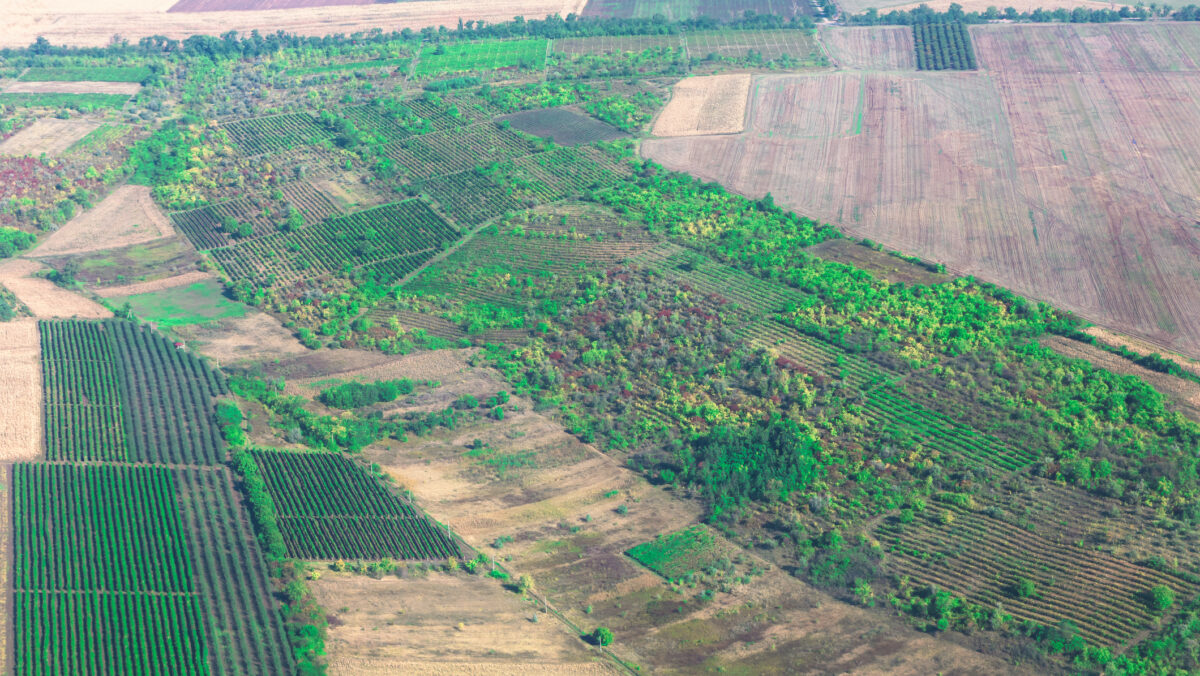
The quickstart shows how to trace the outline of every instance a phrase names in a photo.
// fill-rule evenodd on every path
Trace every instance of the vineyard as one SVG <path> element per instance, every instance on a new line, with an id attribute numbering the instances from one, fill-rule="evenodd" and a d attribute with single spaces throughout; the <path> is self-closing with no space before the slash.
<path id="1" fill-rule="evenodd" d="M 538 150 L 534 143 L 513 132 L 501 129 L 492 123 L 486 122 L 453 132 L 437 132 L 409 138 L 384 146 L 383 153 L 406 169 L 412 178 L 425 178 L 455 173 L 533 153 Z"/>
<path id="2" fill-rule="evenodd" d="M 473 43 L 455 43 L 423 47 L 415 69 L 415 76 L 431 76 L 453 73 L 496 70 L 501 69 L 539 69 L 544 66 L 548 40 L 527 39 L 512 41 L 488 41 Z"/>
<path id="3" fill-rule="evenodd" d="M 459 238 L 457 230 L 436 214 L 421 200 L 408 200 L 336 218 L 292 232 L 274 234 L 210 251 L 214 258 L 231 278 L 261 280 L 268 285 L 279 285 L 349 269 L 369 267 L 385 272 L 388 278 L 397 279 L 414 270 L 434 255 L 445 245 Z"/>
<path id="4" fill-rule="evenodd" d="M 388 558 L 425 560 L 461 556 L 458 546 L 447 531 L 395 496 L 380 482 L 344 456 L 324 453 L 291 453 L 259 450 L 254 456 L 276 506 L 280 528 L 291 556 L 308 559 Z"/>
<path id="5" fill-rule="evenodd" d="M 85 136 L 68 147 L 65 152 L 66 155 L 82 154 L 88 152 L 102 150 L 115 141 L 127 135 L 131 129 L 128 125 L 120 124 L 103 124 L 90 132 Z"/>
<path id="6" fill-rule="evenodd" d="M 525 111 L 500 118 L 508 121 L 515 130 L 544 138 L 549 138 L 559 145 L 575 145 L 614 140 L 627 137 L 626 133 L 608 124 L 574 111 L 562 108 Z"/>
<path id="7" fill-rule="evenodd" d="M 180 351 L 160 335 L 129 322 L 114 320 L 102 322 L 40 321 L 45 405 L 45 438 L 49 460 L 126 460 L 138 462 L 218 463 L 224 452 L 212 418 L 212 398 L 226 391 L 223 379 L 196 356 Z"/>
<path id="8" fill-rule="evenodd" d="M 506 188 L 491 179 L 489 175 L 476 169 L 473 169 L 430 179 L 424 183 L 423 192 L 435 202 L 441 211 L 463 225 L 476 225 L 505 212 L 520 210 L 524 205 L 509 194 Z"/>
<path id="9" fill-rule="evenodd" d="M 949 23 L 938 23 L 934 24 L 926 23 L 913 24 L 913 35 L 918 70 L 976 70 L 976 59 L 969 32 L 962 22 Z"/>
<path id="10" fill-rule="evenodd" d="M 288 149 L 301 145 L 315 143 L 333 136 L 330 132 L 318 123 L 314 117 L 306 113 L 290 113 L 286 114 L 237 120 L 223 126 L 231 141 L 246 155 L 257 155 L 273 151 Z"/>
<path id="11" fill-rule="evenodd" d="M 921 584 L 931 584 L 989 608 L 999 604 L 1016 618 L 1054 627 L 1069 619 L 1085 639 L 1098 645 L 1121 645 L 1158 621 L 1147 597 L 1154 586 L 1164 585 L 1183 598 L 1192 598 L 1200 588 L 1195 582 L 1065 543 L 1056 542 L 1022 528 L 985 515 L 956 508 L 939 509 L 937 514 L 924 514 L 907 524 L 896 518 L 880 526 L 875 533 L 887 553 L 885 564 L 895 575 L 904 575 Z"/>

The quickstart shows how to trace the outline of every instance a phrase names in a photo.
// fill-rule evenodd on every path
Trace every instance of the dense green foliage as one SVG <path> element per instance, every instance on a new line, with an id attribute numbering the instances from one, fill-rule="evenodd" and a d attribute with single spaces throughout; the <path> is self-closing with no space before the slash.
<path id="1" fill-rule="evenodd" d="M 21 251 L 27 249 L 35 243 L 37 238 L 34 234 L 26 232 L 10 227 L 0 227 L 0 258 L 7 258 L 15 255 Z"/>
<path id="2" fill-rule="evenodd" d="M 124 67 L 120 66 L 98 66 L 96 67 L 34 67 L 25 71 L 19 79 L 23 81 L 95 81 L 140 83 L 150 77 L 152 73 L 151 67 L 141 66 Z"/>
<path id="3" fill-rule="evenodd" d="M 976 59 L 969 32 L 961 21 L 952 23 L 922 23 L 913 25 L 913 34 L 917 65 L 919 70 L 974 70 L 976 66 Z"/>
<path id="4" fill-rule="evenodd" d="M 377 403 L 394 401 L 398 395 L 412 393 L 415 384 L 409 379 L 397 379 L 399 380 L 377 381 L 370 383 L 363 383 L 351 382 L 331 387 L 322 391 L 318 398 L 325 404 L 335 408 L 352 409 L 370 405 Z"/>

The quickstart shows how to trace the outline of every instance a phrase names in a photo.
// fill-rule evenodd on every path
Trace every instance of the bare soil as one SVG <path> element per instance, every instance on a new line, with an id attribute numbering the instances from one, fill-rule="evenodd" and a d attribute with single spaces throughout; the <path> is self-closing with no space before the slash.
<path id="1" fill-rule="evenodd" d="M 1190 356 L 1200 356 L 1200 228 L 1200 168 L 1189 148 L 1200 146 L 1200 110 L 1190 102 L 1200 99 L 1200 26 L 1161 23 L 1075 26 L 988 25 L 970 27 L 982 71 L 957 73 L 853 72 L 759 77 L 744 134 L 646 140 L 642 153 L 672 169 L 688 171 L 756 198 L 770 191 L 777 201 L 857 236 L 946 265 L 953 273 L 974 275 Z"/>
<path id="2" fill-rule="evenodd" d="M 42 118 L 0 143 L 0 154 L 12 156 L 37 156 L 43 153 L 50 155 L 61 155 L 65 150 L 99 126 L 97 122 L 81 119 L 72 119 Z"/>
<path id="3" fill-rule="evenodd" d="M 111 94 L 125 94 L 132 95 L 137 93 L 141 87 L 139 83 L 118 82 L 80 81 L 76 82 L 66 81 L 35 81 L 27 82 L 17 81 L 8 86 L 4 91 L 10 93 L 88 93 Z"/>
<path id="4" fill-rule="evenodd" d="M 541 612 L 534 623 L 535 606 L 494 579 L 462 573 L 422 572 L 417 574 L 405 569 L 403 578 L 392 576 L 378 579 L 346 573 L 325 573 L 320 580 L 309 583 L 318 602 L 332 615 L 327 645 L 332 675 L 401 674 L 608 674 L 616 672 L 559 622 Z"/>
<path id="5" fill-rule="evenodd" d="M 906 26 L 854 27 L 822 26 L 818 31 L 818 35 L 833 64 L 838 68 L 856 70 L 916 70 L 915 49 L 912 29 Z"/>
<path id="6" fill-rule="evenodd" d="M 20 319 L 0 324 L 0 381 L 0 460 L 9 461 L 33 460 L 42 456 L 42 421 L 43 399 L 39 338 L 36 319 Z M 5 496 L 1 501 L 6 507 L 10 500 Z"/>
<path id="7" fill-rule="evenodd" d="M 178 275 L 155 280 L 135 283 L 126 285 L 105 287 L 94 291 L 96 295 L 107 298 L 135 295 L 184 286 L 210 279 L 214 276 L 211 272 L 199 271 L 192 271 Z"/>
<path id="8" fill-rule="evenodd" d="M 48 280 L 30 276 L 42 268 L 41 263 L 26 259 L 9 259 L 0 263 L 0 284 L 7 288 L 22 302 L 26 305 L 36 318 L 100 318 L 111 317 L 112 313 L 102 306 L 82 296 L 57 286 Z"/>
<path id="9" fill-rule="evenodd" d="M 226 318 L 211 322 L 175 327 L 172 333 L 178 338 L 194 344 L 197 351 L 223 366 L 275 360 L 292 355 L 302 355 L 310 352 L 295 337 L 292 332 L 281 325 L 278 320 L 262 312 L 252 311 L 241 317 Z"/>
<path id="10" fill-rule="evenodd" d="M 269 10 L 317 7 L 373 4 L 377 0 L 180 0 L 167 11 L 176 12 L 235 11 L 240 10 Z"/>
<path id="11" fill-rule="evenodd" d="M 89 0 L 56 0 L 50 5 L 6 10 L 4 26 L 0 28 L 0 47 L 26 47 L 42 35 L 54 45 L 106 46 L 115 33 L 132 41 L 154 34 L 182 40 L 195 34 L 219 35 L 232 29 L 244 34 L 256 29 L 266 35 L 281 30 L 291 34 L 322 36 L 336 33 L 349 34 L 374 28 L 393 30 L 456 25 L 459 18 L 481 19 L 491 23 L 507 21 L 516 16 L 539 17 L 557 13 L 562 16 L 583 10 L 581 0 L 501 0 L 484 4 L 462 0 L 420 0 L 374 5 L 243 11 L 186 12 L 147 11 L 123 7 L 108 9 L 109 3 L 96 3 Z M 125 0 L 135 7 L 145 4 L 156 8 L 165 4 L 160 2 Z"/>
<path id="12" fill-rule="evenodd" d="M 669 137 L 738 133 L 744 129 L 746 109 L 752 77 L 748 74 L 729 74 L 687 78 L 677 83 L 672 90 L 671 100 L 656 119 L 653 129 L 654 136 Z"/>
<path id="13" fill-rule="evenodd" d="M 148 187 L 125 185 L 114 191 L 92 209 L 81 213 L 49 236 L 30 255 L 41 257 L 48 256 L 69 255 L 128 246 L 174 235 L 174 230 L 166 216 L 154 203 Z"/>
<path id="14" fill-rule="evenodd" d="M 1035 2 L 1000 4 L 986 0 L 963 0 L 957 4 L 962 6 L 964 12 L 984 12 L 991 6 L 996 6 L 1002 11 L 1011 5 L 1021 12 L 1027 12 L 1039 8 L 1050 10 L 1061 8 L 1071 9 L 1078 7 L 1093 9 L 1113 9 L 1129 3 L 1113 3 L 1094 0 L 1039 0 Z M 915 3 L 908 0 L 846 0 L 837 4 L 843 13 L 857 14 L 876 7 L 881 15 L 896 10 L 913 10 L 921 4 L 926 4 L 935 11 L 942 12 L 947 11 L 954 0 L 931 0 L 926 3 Z"/>

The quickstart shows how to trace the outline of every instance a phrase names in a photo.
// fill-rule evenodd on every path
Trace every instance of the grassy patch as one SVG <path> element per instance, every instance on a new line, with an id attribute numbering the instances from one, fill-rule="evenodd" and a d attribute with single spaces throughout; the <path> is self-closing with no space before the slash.
<path id="1" fill-rule="evenodd" d="M 110 66 L 106 67 L 31 67 L 18 79 L 22 81 L 66 81 L 71 82 L 82 81 L 122 82 L 140 83 L 152 74 L 148 67 L 131 67 Z"/>
<path id="2" fill-rule="evenodd" d="M 428 46 L 423 48 L 416 69 L 416 76 L 513 68 L 536 69 L 544 67 L 547 47 L 547 40 L 521 40 L 517 41 L 495 41 Z"/>
<path id="3" fill-rule="evenodd" d="M 668 580 L 675 581 L 715 564 L 720 557 L 719 547 L 713 537 L 704 526 L 696 525 L 683 530 L 657 536 L 654 540 L 634 547 L 626 552 L 630 557 Z"/>
<path id="4" fill-rule="evenodd" d="M 21 93 L 5 92 L 0 94 L 0 104 L 18 107 L 68 107 L 80 110 L 87 110 L 97 108 L 121 108 L 130 97 L 126 94 L 109 94 L 87 93 L 83 94 L 63 93 Z"/>
<path id="5" fill-rule="evenodd" d="M 246 306 L 223 297 L 221 284 L 215 280 L 208 280 L 187 286 L 113 299 L 118 303 L 128 300 L 137 316 L 165 327 L 199 324 L 226 318 L 245 316 Z"/>

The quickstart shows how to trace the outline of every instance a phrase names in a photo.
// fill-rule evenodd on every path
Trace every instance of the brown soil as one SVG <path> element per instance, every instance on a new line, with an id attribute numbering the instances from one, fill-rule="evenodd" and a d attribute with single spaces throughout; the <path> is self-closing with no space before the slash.
<path id="1" fill-rule="evenodd" d="M 180 0 L 167 11 L 174 12 L 237 11 L 242 10 L 268 10 L 300 8 L 373 4 L 377 0 Z"/>
<path id="2" fill-rule="evenodd" d="M 77 216 L 49 236 L 30 254 L 38 257 L 75 254 L 122 247 L 145 242 L 174 235 L 174 230 L 166 217 L 153 201 L 149 187 L 126 185 L 117 189 L 92 209 Z"/>
<path id="3" fill-rule="evenodd" d="M 655 121 L 653 132 L 654 136 L 667 137 L 738 133 L 744 129 L 746 108 L 752 77 L 748 74 L 730 74 L 687 78 L 677 83 L 672 90 L 671 100 Z"/>
<path id="4" fill-rule="evenodd" d="M 498 580 L 461 573 L 424 572 L 416 574 L 406 570 L 404 579 L 390 576 L 380 580 L 346 573 L 326 573 L 317 581 L 309 583 L 318 602 L 332 615 L 327 645 L 331 675 L 397 674 L 603 674 L 616 673 L 559 622 L 541 612 L 538 623 L 531 621 L 536 607 L 517 594 L 504 588 Z"/>
<path id="5" fill-rule="evenodd" d="M 519 410 L 507 413 L 503 422 L 483 420 L 399 444 L 393 442 L 364 450 L 363 459 L 381 464 L 435 519 L 448 524 L 472 546 L 497 558 L 513 575 L 531 574 L 540 593 L 575 626 L 586 629 L 600 625 L 612 628 L 617 636 L 613 648 L 621 658 L 665 673 L 693 673 L 721 668 L 738 673 L 936 673 L 1012 673 L 1011 666 L 953 644 L 922 635 L 882 613 L 851 607 L 815 590 L 744 551 L 747 560 L 765 571 L 708 602 L 695 599 L 700 589 L 673 588 L 626 557 L 624 551 L 661 533 L 696 524 L 701 516 L 699 505 L 648 483 L 610 457 L 568 435 L 555 422 L 531 410 L 528 401 L 513 398 Z M 496 459 L 524 456 L 524 466 L 500 470 Z M 491 450 L 473 457 L 466 452 L 476 438 Z M 513 538 L 499 549 L 491 544 L 501 535 Z M 448 396 L 458 396 L 458 385 L 447 383 Z M 629 508 L 624 516 L 616 510 L 622 504 Z"/>
<path id="6" fill-rule="evenodd" d="M 73 119 L 42 118 L 0 143 L 0 154 L 12 156 L 35 156 L 45 153 L 49 155 L 60 155 L 73 144 L 98 127 L 98 123 L 89 120 Z"/>
<path id="7" fill-rule="evenodd" d="M 1015 3 L 998 3 L 987 0 L 963 0 L 959 3 L 965 12 L 982 12 L 992 5 L 1002 10 L 1011 5 L 1021 12 L 1027 12 L 1039 8 L 1050 10 L 1061 8 L 1071 9 L 1078 7 L 1093 9 L 1110 9 L 1119 8 L 1122 3 L 1101 2 L 1096 0 L 1037 0 L 1037 2 Z M 944 13 L 955 0 L 931 0 L 925 3 L 914 3 L 907 0 L 846 0 L 837 4 L 840 11 L 850 14 L 857 14 L 876 7 L 881 15 L 896 10 L 913 10 L 921 4 L 927 4 L 931 9 Z"/>
<path id="8" fill-rule="evenodd" d="M 279 359 L 291 355 L 301 355 L 310 352 L 293 335 L 274 318 L 261 312 L 252 311 L 241 317 L 223 319 L 213 322 L 177 327 L 173 328 L 173 334 L 180 339 L 196 345 L 195 350 L 224 366 Z"/>
<path id="9" fill-rule="evenodd" d="M 1200 229 L 1191 227 L 1197 218 L 1200 169 L 1188 149 L 1200 145 L 1200 110 L 1189 102 L 1199 99 L 1200 26 L 1160 23 L 1075 26 L 985 25 L 970 28 L 983 70 L 958 73 L 849 72 L 759 77 L 743 135 L 646 140 L 642 153 L 670 168 L 687 171 L 755 198 L 771 192 L 777 202 L 855 235 L 944 264 L 955 273 L 973 275 L 1068 310 L 1128 334 L 1148 338 L 1184 354 L 1200 356 Z"/>
<path id="10" fill-rule="evenodd" d="M 77 93 L 124 94 L 132 95 L 137 93 L 142 86 L 137 83 L 80 81 L 76 82 L 62 81 L 39 81 L 25 82 L 19 81 L 11 84 L 4 91 L 10 93 Z"/>
<path id="11" fill-rule="evenodd" d="M 459 18 L 483 20 L 492 23 L 511 20 L 514 16 L 539 17 L 557 13 L 563 16 L 582 9 L 579 0 L 502 0 L 484 4 L 462 0 L 421 0 L 373 5 L 271 10 L 190 13 L 141 11 L 123 8 L 107 9 L 107 4 L 87 1 L 65 2 L 60 0 L 45 8 L 23 8 L 5 12 L 5 25 L 0 31 L 0 47 L 26 47 L 42 35 L 55 45 L 105 46 L 115 33 L 132 41 L 155 34 L 181 40 L 196 34 L 218 35 L 232 29 L 244 34 L 254 29 L 268 35 L 280 31 L 298 35 L 321 36 L 337 33 L 346 34 L 378 28 L 393 30 L 456 25 Z"/>
<path id="12" fill-rule="evenodd" d="M 10 259 L 0 263 L 0 284 L 7 288 L 22 302 L 26 305 L 36 318 L 100 318 L 111 317 L 112 313 L 102 306 L 82 296 L 62 288 L 45 279 L 30 276 L 42 268 L 40 263 L 25 259 Z"/>
<path id="13" fill-rule="evenodd" d="M 930 285 L 947 282 L 951 279 L 948 275 L 935 273 L 882 251 L 878 251 L 848 239 L 834 239 L 809 247 L 808 251 L 824 259 L 848 264 L 868 271 L 880 279 L 895 283 L 918 284 Z"/>
<path id="14" fill-rule="evenodd" d="M 0 381 L 0 460 L 13 461 L 38 459 L 42 454 L 42 407 L 43 395 L 41 377 L 39 338 L 36 319 L 21 319 L 0 324 Z M 9 499 L 0 500 L 7 506 Z"/>
<path id="15" fill-rule="evenodd" d="M 817 33 L 834 66 L 839 68 L 857 70 L 915 70 L 916 66 L 912 28 L 905 26 L 861 27 L 822 26 Z"/>
<path id="16" fill-rule="evenodd" d="M 202 271 L 193 271 L 161 279 L 125 285 L 107 287 L 95 290 L 95 294 L 104 298 L 127 296 L 163 290 L 188 285 L 206 280 L 213 277 L 213 273 Z"/>
<path id="17" fill-rule="evenodd" d="M 1086 360 L 1095 366 L 1119 374 L 1134 375 L 1139 377 L 1176 404 L 1183 414 L 1196 422 L 1200 422 L 1200 384 L 1167 374 L 1147 369 L 1127 359 L 1091 345 L 1060 336 L 1044 336 L 1041 342 L 1055 351 L 1069 357 Z"/>
<path id="18" fill-rule="evenodd" d="M 368 382 L 406 378 L 413 380 L 438 381 L 440 386 L 405 398 L 404 405 L 382 410 L 385 415 L 406 410 L 439 410 L 451 405 L 460 394 L 470 394 L 482 400 L 508 387 L 489 371 L 470 367 L 469 360 L 478 350 L 472 348 L 421 352 L 399 357 L 392 357 L 390 361 L 361 368 L 326 373 L 316 377 L 288 381 L 289 393 L 301 394 L 311 398 L 317 393 L 312 384 L 333 379 L 348 381 Z"/>

